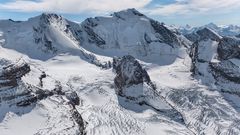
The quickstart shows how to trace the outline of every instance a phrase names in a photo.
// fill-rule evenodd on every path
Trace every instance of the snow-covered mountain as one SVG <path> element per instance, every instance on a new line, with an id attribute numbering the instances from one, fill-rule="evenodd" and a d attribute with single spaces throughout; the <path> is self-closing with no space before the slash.
<path id="1" fill-rule="evenodd" d="M 193 60 L 192 69 L 194 75 L 196 75 L 201 78 L 202 81 L 209 84 L 213 84 L 215 86 L 222 86 L 219 88 L 221 91 L 225 91 L 236 92 L 240 86 L 236 84 L 238 84 L 240 79 L 239 76 L 239 67 L 240 49 L 239 47 L 240 39 L 239 39 L 235 37 L 222 37 L 217 34 L 213 31 L 207 28 L 204 28 L 204 29 L 197 31 L 199 37 L 196 42 L 194 42 L 191 48 L 191 51 L 190 56 L 191 56 Z M 222 87 L 226 87 L 227 88 L 221 89 Z"/>
<path id="2" fill-rule="evenodd" d="M 219 35 L 224 36 L 235 36 L 240 34 L 240 26 L 236 25 L 223 25 L 219 26 L 213 23 L 208 23 L 210 24 L 207 24 L 203 26 L 197 27 L 193 27 L 189 25 L 178 27 L 180 28 L 177 28 L 180 32 L 181 33 L 184 35 L 188 35 L 192 33 L 194 33 L 199 30 L 205 28 L 209 28 L 213 30 L 219 34 Z"/>
<path id="3" fill-rule="evenodd" d="M 194 44 L 177 31 L 166 25 L 148 17 L 134 9 L 127 9 L 105 17 L 89 18 L 79 24 L 66 19 L 59 15 L 46 13 L 22 22 L 16 22 L 12 20 L 0 20 L 0 133 L 4 135 L 59 135 L 63 134 L 74 135 L 138 135 L 181 134 L 186 135 L 205 134 L 209 135 L 220 134 L 236 135 L 240 133 L 239 96 L 240 81 L 239 66 L 240 52 L 239 47 L 240 39 L 236 37 L 222 37 L 208 27 L 195 32 L 194 39 Z"/>
<path id="4" fill-rule="evenodd" d="M 169 29 L 162 23 L 160 23 L 142 14 L 134 9 L 128 9 L 128 10 L 117 12 L 108 17 L 101 17 L 89 18 L 84 21 L 81 25 L 83 30 L 83 36 L 82 46 L 86 49 L 92 52 L 102 55 L 106 55 L 111 57 L 116 56 L 121 56 L 130 54 L 135 57 L 141 60 L 148 62 L 162 64 L 169 63 L 173 62 L 176 58 L 179 52 L 179 48 L 183 46 L 188 46 L 188 42 L 185 37 Z M 155 57 L 155 59 L 152 58 Z"/>

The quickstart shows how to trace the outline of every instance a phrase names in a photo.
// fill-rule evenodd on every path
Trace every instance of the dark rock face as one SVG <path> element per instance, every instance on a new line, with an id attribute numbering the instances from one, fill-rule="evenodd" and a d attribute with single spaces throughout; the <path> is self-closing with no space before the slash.
<path id="1" fill-rule="evenodd" d="M 16 65 L 12 64 L 8 66 L 4 67 L 3 66 L 3 70 L 0 76 L 0 80 L 2 80 L 0 84 L 0 88 L 3 87 L 9 87 L 13 88 L 17 86 L 17 81 L 23 76 L 29 72 L 30 72 L 30 66 L 26 63 L 24 63 L 20 65 Z"/>
<path id="2" fill-rule="evenodd" d="M 67 93 L 65 94 L 67 99 L 69 100 L 71 104 L 75 106 L 75 105 L 79 105 L 80 104 L 80 100 L 76 92 L 75 91 L 73 92 Z"/>
<path id="3" fill-rule="evenodd" d="M 88 123 L 85 123 L 83 119 L 82 118 L 81 114 L 78 112 L 76 108 L 73 108 L 71 111 L 72 118 L 73 118 L 78 125 L 79 129 L 79 133 L 80 131 L 79 135 L 86 135 L 85 128 L 86 126 L 84 125 Z"/>
<path id="4" fill-rule="evenodd" d="M 43 22 L 41 23 L 50 24 L 53 20 L 57 20 L 62 21 L 63 20 L 62 16 L 56 15 L 58 14 L 50 13 L 44 13 L 40 16 L 40 20 Z"/>
<path id="5" fill-rule="evenodd" d="M 16 79 L 20 78 L 29 72 L 30 72 L 30 66 L 26 63 L 24 63 L 20 65 L 15 65 L 13 64 L 6 67 L 3 67 L 3 76 L 4 76 L 10 79 L 12 78 L 16 78 Z"/>
<path id="6" fill-rule="evenodd" d="M 43 79 L 47 77 L 46 72 L 45 74 L 44 70 L 39 78 L 40 81 L 39 86 L 42 87 L 43 87 Z"/>
<path id="7" fill-rule="evenodd" d="M 95 18 L 87 18 L 85 21 L 85 23 L 87 26 L 94 27 L 98 26 L 98 23 L 95 21 L 99 19 Z"/>
<path id="8" fill-rule="evenodd" d="M 34 102 L 35 98 L 28 89 L 28 86 L 22 82 L 21 78 L 31 71 L 30 67 L 27 63 L 23 62 L 20 62 L 20 60 L 16 63 L 7 65 L 2 68 L 2 72 L 0 74 L 0 81 L 1 79 L 0 88 L 1 88 L 0 95 L 0 99 L 1 97 L 0 103 L 6 101 L 13 101 L 13 99 L 15 104 L 16 102 L 16 105 L 20 105 L 25 104 L 21 102 L 23 101 L 18 99 L 22 99 L 26 101 L 27 102 Z M 20 97 L 22 98 L 19 98 Z"/>
<path id="9" fill-rule="evenodd" d="M 89 37 L 88 41 L 91 43 L 96 43 L 98 47 L 103 48 L 103 46 L 105 43 L 105 41 L 98 35 L 94 32 L 92 28 L 87 25 L 86 26 L 85 24 L 84 29 L 88 35 Z"/>
<path id="10" fill-rule="evenodd" d="M 145 15 L 141 13 L 134 8 L 132 9 L 130 9 L 134 15 L 141 16 L 145 16 Z"/>
<path id="11" fill-rule="evenodd" d="M 82 27 L 83 29 L 86 33 L 88 37 L 88 39 L 87 39 L 89 43 L 91 43 L 95 44 L 99 47 L 103 49 L 105 44 L 106 44 L 105 40 L 97 34 L 94 32 L 93 28 L 97 26 L 98 26 L 98 21 L 99 21 L 98 17 L 94 17 L 96 18 L 89 18 L 84 21 L 84 23 L 82 23 Z"/>
<path id="12" fill-rule="evenodd" d="M 51 51 L 54 53 L 58 52 L 57 51 L 57 48 L 53 46 L 53 44 L 51 40 L 49 39 L 48 38 L 44 33 L 43 38 L 43 43 L 46 48 L 46 52 Z"/>
<path id="13" fill-rule="evenodd" d="M 40 24 L 40 26 L 36 28 L 37 27 L 33 27 L 34 37 L 34 42 L 37 44 L 43 45 L 43 48 L 40 48 L 45 52 L 50 52 L 55 53 L 57 52 L 57 48 L 53 46 L 53 44 L 52 40 L 47 37 L 45 32 L 45 28 L 46 30 L 47 26 L 44 26 L 47 24 Z"/>
<path id="14" fill-rule="evenodd" d="M 114 82 L 117 88 L 121 91 L 124 88 L 122 87 L 127 87 L 132 85 L 136 85 L 144 82 L 151 83 L 150 77 L 149 76 L 146 71 L 142 67 L 139 63 L 133 56 L 127 55 L 128 56 L 124 56 L 121 58 L 114 58 L 113 61 L 113 68 L 117 75 L 116 76 L 114 80 Z"/>
<path id="15" fill-rule="evenodd" d="M 178 40 L 177 36 L 171 31 L 164 26 L 164 24 L 158 23 L 160 22 L 154 20 L 150 20 L 150 22 L 152 26 L 155 31 L 155 32 L 159 34 L 159 37 L 156 38 L 158 38 L 160 42 L 166 43 L 170 45 L 174 48 L 173 44 L 179 43 Z M 178 44 L 179 46 L 181 45 L 179 44 Z"/>
<path id="16" fill-rule="evenodd" d="M 240 84 L 240 70 L 238 66 L 233 63 L 229 60 L 226 60 L 222 61 L 218 63 L 212 63 L 210 64 L 210 68 L 212 69 L 214 77 L 217 79 L 219 79 L 221 77 L 225 78 L 225 79 L 233 82 L 238 83 Z"/>
<path id="17" fill-rule="evenodd" d="M 189 56 L 190 54 L 190 56 L 192 60 L 192 62 L 190 70 L 194 76 L 195 75 L 197 74 L 197 69 L 196 65 L 198 61 L 198 44 L 196 41 L 191 47 L 190 51 L 191 49 Z"/>
<path id="18" fill-rule="evenodd" d="M 232 37 L 224 37 L 220 42 L 218 47 L 218 51 L 219 57 L 220 59 L 225 60 L 233 58 L 237 58 L 240 59 L 240 39 L 239 39 Z"/>

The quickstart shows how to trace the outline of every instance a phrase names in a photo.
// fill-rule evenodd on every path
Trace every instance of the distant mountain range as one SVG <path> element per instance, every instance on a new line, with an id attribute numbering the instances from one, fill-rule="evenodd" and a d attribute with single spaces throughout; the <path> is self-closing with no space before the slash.
<path id="1" fill-rule="evenodd" d="M 193 27 L 189 25 L 179 27 L 178 29 L 182 34 L 186 35 L 197 31 L 204 28 L 209 28 L 213 30 L 219 34 L 219 35 L 224 36 L 235 36 L 240 34 L 240 26 L 236 25 L 225 25 L 219 26 L 213 23 L 208 23 L 210 24 L 207 24 L 203 26 L 197 27 Z"/>

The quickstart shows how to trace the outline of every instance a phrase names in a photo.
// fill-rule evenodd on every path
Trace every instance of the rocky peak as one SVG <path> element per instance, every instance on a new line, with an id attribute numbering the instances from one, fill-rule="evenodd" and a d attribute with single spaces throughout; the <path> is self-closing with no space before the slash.
<path id="1" fill-rule="evenodd" d="M 53 13 L 43 13 L 40 17 L 40 21 L 43 23 L 48 24 L 48 25 L 52 23 L 57 22 L 64 20 L 65 19 L 61 16 Z"/>
<path id="2" fill-rule="evenodd" d="M 191 25 L 187 24 L 185 26 L 186 29 L 191 29 L 193 27 Z"/>
<path id="3" fill-rule="evenodd" d="M 205 28 L 204 26 L 202 29 L 196 31 L 190 32 L 192 33 L 185 34 L 185 37 L 189 40 L 193 42 L 195 42 L 203 40 L 207 40 L 209 39 L 215 41 L 219 41 L 222 37 L 211 29 L 212 28 L 207 27 L 207 24 Z"/>
<path id="4" fill-rule="evenodd" d="M 203 40 L 210 39 L 215 41 L 219 41 L 222 37 L 215 32 L 209 28 L 206 28 L 206 27 L 202 29 L 197 31 L 196 33 L 198 34 L 199 38 L 199 40 Z"/>
<path id="5" fill-rule="evenodd" d="M 140 84 L 144 82 L 149 83 L 147 84 L 151 83 L 151 82 L 150 78 L 145 69 L 143 69 L 139 62 L 132 56 L 128 55 L 126 55 L 121 58 L 117 57 L 113 58 L 113 69 L 116 73 L 116 78 L 115 76 L 114 82 L 118 90 L 119 88 L 121 94 L 121 90 L 125 87 L 128 87 L 132 85 L 135 85 Z"/>
<path id="6" fill-rule="evenodd" d="M 211 22 L 212 23 L 210 23 L 204 26 L 211 29 L 217 29 L 219 27 L 217 25 Z"/>
<path id="7" fill-rule="evenodd" d="M 146 16 L 138 11 L 134 8 L 130 8 L 132 9 L 129 9 L 117 12 L 114 12 L 111 16 L 123 19 L 124 20 L 129 18 L 130 17 L 142 17 L 142 16 L 146 17 Z"/>

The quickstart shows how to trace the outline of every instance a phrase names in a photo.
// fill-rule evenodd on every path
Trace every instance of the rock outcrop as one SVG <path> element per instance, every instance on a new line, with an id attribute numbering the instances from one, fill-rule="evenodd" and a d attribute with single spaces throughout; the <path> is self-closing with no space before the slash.
<path id="1" fill-rule="evenodd" d="M 5 63 L 1 63 L 2 69 L 1 68 L 0 79 L 0 103 L 3 102 L 9 102 L 14 104 L 15 103 L 21 102 L 22 99 L 26 99 L 27 100 L 32 98 L 30 91 L 27 90 L 27 85 L 22 82 L 21 78 L 27 74 L 31 71 L 30 66 L 25 62 L 21 60 L 20 60 L 15 63 L 12 63 L 9 61 Z"/>
<path id="2" fill-rule="evenodd" d="M 18 64 L 13 64 L 3 67 L 2 72 L 0 76 L 0 80 L 1 80 L 0 84 L 0 88 L 4 87 L 8 87 L 12 88 L 16 87 L 18 82 L 21 78 L 21 77 L 30 72 L 30 66 L 26 63 L 16 63 Z"/>
<path id="3" fill-rule="evenodd" d="M 156 87 L 151 80 L 147 72 L 141 65 L 133 56 L 127 55 L 120 58 L 116 58 L 116 56 L 113 60 L 113 69 L 116 73 L 116 77 L 114 79 L 114 83 L 117 90 L 117 92 L 118 96 L 126 98 L 126 100 L 128 100 L 141 106 L 145 105 L 162 114 L 178 122 L 182 123 L 183 119 L 181 115 L 178 111 L 173 108 L 165 101 L 163 99 L 159 93 L 156 89 Z"/>
<path id="4" fill-rule="evenodd" d="M 134 85 L 141 84 L 144 82 L 150 84 L 151 82 L 150 78 L 145 69 L 143 69 L 139 62 L 132 56 L 130 55 L 126 55 L 121 58 L 115 57 L 113 60 L 113 69 L 116 73 L 116 78 L 115 76 L 114 82 L 116 86 L 117 89 L 119 89 L 120 94 L 121 92 L 124 87 L 128 87 Z"/>

